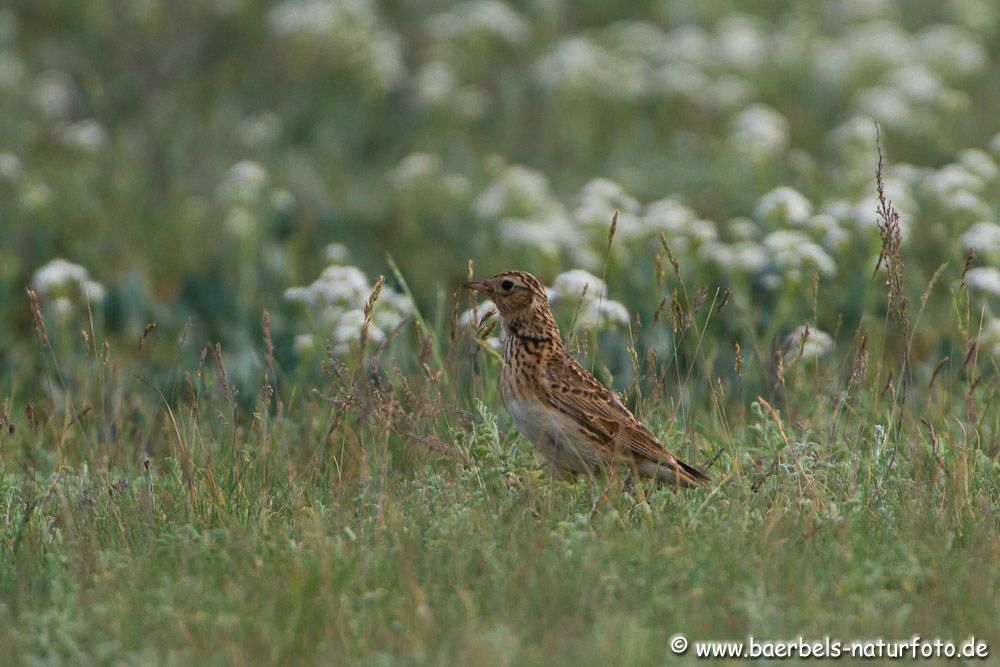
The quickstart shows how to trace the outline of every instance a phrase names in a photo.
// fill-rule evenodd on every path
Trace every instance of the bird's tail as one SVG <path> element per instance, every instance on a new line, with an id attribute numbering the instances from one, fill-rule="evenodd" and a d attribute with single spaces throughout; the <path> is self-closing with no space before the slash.
<path id="1" fill-rule="evenodd" d="M 712 480 L 709 476 L 699 470 L 675 457 L 671 456 L 670 458 L 655 462 L 647 462 L 644 467 L 646 475 L 655 478 L 672 485 L 678 485 L 688 487 L 694 487 L 702 485 Z"/>

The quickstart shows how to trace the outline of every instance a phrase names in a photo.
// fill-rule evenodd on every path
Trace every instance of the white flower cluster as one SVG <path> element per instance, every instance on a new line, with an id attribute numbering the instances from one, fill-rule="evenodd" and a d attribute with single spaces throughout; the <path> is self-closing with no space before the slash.
<path id="1" fill-rule="evenodd" d="M 783 362 L 790 365 L 796 361 L 814 359 L 828 355 L 833 349 L 834 345 L 832 337 L 828 334 L 809 325 L 805 324 L 798 327 L 783 340 L 782 347 L 782 354 Z"/>
<path id="2" fill-rule="evenodd" d="M 993 267 L 977 267 L 968 270 L 965 275 L 964 280 L 967 287 L 971 290 L 994 296 L 1000 296 L 1000 269 Z"/>
<path id="3" fill-rule="evenodd" d="M 781 154 L 788 148 L 790 127 L 785 117 L 771 107 L 761 104 L 754 104 L 744 109 L 734 116 L 730 124 L 729 141 L 736 155 L 745 155 L 751 162 L 759 162 Z"/>
<path id="4" fill-rule="evenodd" d="M 413 78 L 413 87 L 417 103 L 423 108 L 436 110 L 453 118 L 457 117 L 466 120 L 475 120 L 484 114 L 488 107 L 488 95 L 481 87 L 474 85 L 462 85 L 454 67 L 443 59 L 427 61 L 417 69 Z"/>
<path id="5" fill-rule="evenodd" d="M 566 304 L 578 309 L 576 316 L 576 326 L 584 328 L 613 328 L 627 325 L 629 318 L 629 312 L 622 303 L 607 299 L 606 286 L 603 280 L 581 269 L 575 269 L 557 275 L 548 291 L 548 297 L 551 303 L 557 307 Z"/>
<path id="6" fill-rule="evenodd" d="M 629 102 L 672 99 L 684 100 L 707 108 L 736 110 L 752 97 L 752 87 L 744 77 L 767 58 L 766 37 L 758 23 L 746 17 L 733 16 L 717 25 L 714 33 L 688 26 L 679 28 L 668 33 L 649 22 L 623 21 L 587 33 L 565 36 L 534 63 L 534 76 L 543 87 L 554 92 L 581 94 L 601 99 Z"/>
<path id="7" fill-rule="evenodd" d="M 107 133 L 103 126 L 96 120 L 89 119 L 66 124 L 57 129 L 57 139 L 68 148 L 85 153 L 96 153 L 105 147 L 108 141 Z"/>
<path id="8" fill-rule="evenodd" d="M 582 237 L 572 224 L 567 210 L 551 191 L 547 177 L 540 172 L 519 165 L 505 166 L 500 158 L 493 158 L 494 170 L 499 172 L 472 202 L 472 214 L 483 223 L 496 223 L 501 244 L 529 248 L 552 262 L 565 250 L 569 250 L 575 262 L 590 265 L 596 260 L 584 243 L 572 243 Z"/>
<path id="9" fill-rule="evenodd" d="M 267 24 L 271 33 L 287 51 L 291 61 L 303 63 L 307 67 L 320 67 L 324 69 L 353 72 L 379 89 L 388 90 L 402 82 L 406 74 L 401 36 L 383 26 L 377 10 L 377 4 L 372 0 L 286 0 L 267 11 Z"/>
<path id="10" fill-rule="evenodd" d="M 933 205 L 953 219 L 969 222 L 993 217 L 993 207 L 989 202 L 990 198 L 996 199 L 996 193 L 1000 185 L 1000 169 L 988 153 L 974 149 L 961 151 L 956 162 L 947 165 L 937 170 L 932 170 L 923 178 L 923 188 Z"/>
<path id="11" fill-rule="evenodd" d="M 469 0 L 457 5 L 449 11 L 432 16 L 427 22 L 428 32 L 436 38 L 464 43 L 475 43 L 484 40 L 497 40 L 512 46 L 520 46 L 529 39 L 531 32 L 531 25 L 522 15 L 500 0 Z"/>
<path id="12" fill-rule="evenodd" d="M 55 258 L 36 270 L 32 277 L 31 286 L 43 303 L 50 303 L 57 314 L 67 315 L 77 306 L 89 301 L 93 305 L 99 304 L 106 299 L 106 290 L 100 283 L 91 279 L 88 270 L 82 266 L 60 258 Z"/>
<path id="13" fill-rule="evenodd" d="M 311 285 L 286 289 L 284 296 L 287 301 L 297 304 L 309 315 L 313 331 L 296 337 L 294 345 L 297 352 L 305 354 L 327 341 L 335 355 L 344 356 L 350 353 L 359 341 L 364 320 L 364 307 L 374 288 L 365 273 L 356 267 L 340 263 L 345 259 L 346 249 L 339 243 L 327 247 L 324 255 L 331 263 Z M 367 336 L 369 342 L 379 344 L 414 311 L 408 298 L 387 286 L 383 286 L 373 312 Z"/>
<path id="14" fill-rule="evenodd" d="M 851 234 L 836 215 L 824 211 L 817 213 L 809 199 L 792 187 L 779 187 L 761 197 L 754 212 L 758 222 L 742 218 L 725 227 L 733 242 L 721 242 L 717 224 L 701 218 L 677 197 L 666 197 L 644 206 L 618 183 L 604 178 L 593 179 L 580 190 L 577 207 L 570 212 L 552 195 L 545 175 L 518 165 L 506 169 L 477 197 L 472 208 L 478 217 L 499 223 L 501 243 L 527 248 L 553 261 L 564 255 L 575 264 L 593 269 L 599 267 L 611 220 L 617 211 L 618 223 L 613 252 L 627 251 L 634 243 L 648 241 L 662 232 L 675 252 L 694 253 L 724 272 L 753 275 L 771 266 L 778 272 L 770 281 L 776 286 L 784 281 L 798 282 L 815 272 L 827 277 L 837 275 L 836 256 L 847 244 Z M 774 230 L 765 235 L 763 229 Z"/>
<path id="15" fill-rule="evenodd" d="M 13 153 L 9 152 L 0 152 L 0 179 L 12 183 L 19 181 L 23 174 L 23 165 L 19 157 Z"/>
<path id="16" fill-rule="evenodd" d="M 69 74 L 56 70 L 49 70 L 39 75 L 35 81 L 32 97 L 36 107 L 46 118 L 58 120 L 68 120 L 72 112 L 78 93 L 76 86 Z"/>
<path id="17" fill-rule="evenodd" d="M 984 323 L 982 331 L 979 335 L 979 341 L 980 349 L 991 356 L 1000 363 L 1000 318 L 993 317 Z"/>
<path id="18" fill-rule="evenodd" d="M 440 210 L 452 204 L 465 201 L 469 188 L 468 178 L 462 174 L 446 172 L 442 160 L 436 155 L 428 153 L 412 153 L 401 160 L 396 167 L 389 172 L 387 176 L 393 195 L 399 205 L 410 212 L 425 210 L 432 212 Z"/>
<path id="19" fill-rule="evenodd" d="M 544 174 L 519 165 L 506 167 L 473 201 L 473 212 L 480 220 L 498 223 L 501 244 L 531 249 L 552 262 L 564 254 L 573 264 L 593 269 L 600 266 L 612 219 L 618 214 L 615 249 L 652 238 L 662 231 L 679 251 L 693 250 L 717 238 L 715 223 L 700 218 L 679 200 L 668 197 L 644 206 L 620 184 L 607 178 L 595 178 L 586 183 L 577 194 L 577 206 L 570 211 L 553 194 Z"/>
<path id="20" fill-rule="evenodd" d="M 258 162 L 250 160 L 244 160 L 230 166 L 216 190 L 216 200 L 226 208 L 225 227 L 236 238 L 250 238 L 259 231 L 263 214 L 270 212 L 289 211 L 295 204 L 295 196 L 286 189 L 271 187 L 271 178 L 266 168 Z"/>

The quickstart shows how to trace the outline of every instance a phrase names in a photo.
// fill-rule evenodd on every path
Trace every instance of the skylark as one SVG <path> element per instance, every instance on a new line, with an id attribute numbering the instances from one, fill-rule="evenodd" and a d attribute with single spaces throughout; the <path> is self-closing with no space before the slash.
<path id="1" fill-rule="evenodd" d="M 467 283 L 464 287 L 485 293 L 496 305 L 506 334 L 503 344 L 499 383 L 502 397 L 517 428 L 556 469 L 565 474 L 592 474 L 612 468 L 685 486 L 699 485 L 709 479 L 706 475 L 677 458 L 625 407 L 621 401 L 568 353 L 563 343 L 543 285 L 531 274 L 521 271 L 507 271 L 488 279 Z"/>

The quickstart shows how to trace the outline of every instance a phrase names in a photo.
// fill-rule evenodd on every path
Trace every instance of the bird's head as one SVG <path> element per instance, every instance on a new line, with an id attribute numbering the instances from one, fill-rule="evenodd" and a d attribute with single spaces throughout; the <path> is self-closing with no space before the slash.
<path id="1" fill-rule="evenodd" d="M 522 271 L 506 271 L 487 279 L 466 283 L 465 287 L 485 294 L 493 301 L 504 324 L 509 331 L 539 337 L 548 337 L 559 340 L 558 328 L 552 315 L 545 288 L 539 280 L 529 273 Z"/>

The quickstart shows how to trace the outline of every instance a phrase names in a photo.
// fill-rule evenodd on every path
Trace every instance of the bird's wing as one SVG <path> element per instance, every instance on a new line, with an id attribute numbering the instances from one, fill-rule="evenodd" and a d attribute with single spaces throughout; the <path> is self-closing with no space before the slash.
<path id="1" fill-rule="evenodd" d="M 694 484 L 707 480 L 706 476 L 677 458 L 643 425 L 613 393 L 602 385 L 569 354 L 549 360 L 544 370 L 545 395 L 555 409 L 571 417 L 607 449 L 609 461 L 616 460 L 637 462 L 644 460 L 653 462 L 675 471 L 682 480 Z"/>

